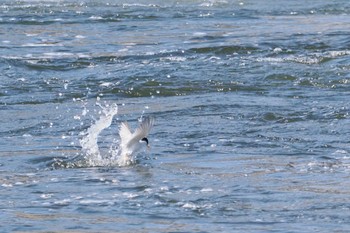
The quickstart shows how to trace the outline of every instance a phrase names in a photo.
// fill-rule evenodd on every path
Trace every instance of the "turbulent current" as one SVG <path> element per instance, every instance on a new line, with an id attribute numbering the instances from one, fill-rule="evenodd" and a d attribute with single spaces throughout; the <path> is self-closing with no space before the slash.
<path id="1" fill-rule="evenodd" d="M 2 0 L 0 7 L 0 232 L 260 232 L 349 232 L 350 186 L 350 2 L 343 0 L 328 1 L 218 0 L 163 1 L 159 0 L 24 0 L 20 1 Z M 122 163 L 120 157 L 119 125 L 126 120 L 134 130 L 142 117 L 155 117 L 155 123 L 148 137 L 150 150 L 141 150 L 132 162 Z"/>

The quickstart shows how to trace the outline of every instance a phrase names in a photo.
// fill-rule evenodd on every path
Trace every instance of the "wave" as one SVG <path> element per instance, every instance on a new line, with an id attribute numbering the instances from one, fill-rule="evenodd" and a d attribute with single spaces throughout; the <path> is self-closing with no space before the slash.
<path id="1" fill-rule="evenodd" d="M 280 63 L 289 62 L 302 63 L 300 64 L 312 65 L 330 61 L 330 60 L 335 59 L 339 57 L 346 56 L 350 55 L 350 50 L 340 50 L 338 51 L 336 50 L 334 51 L 319 52 L 301 55 L 283 55 L 276 57 L 276 55 L 273 56 L 275 57 L 260 57 L 256 59 L 259 62 Z"/>

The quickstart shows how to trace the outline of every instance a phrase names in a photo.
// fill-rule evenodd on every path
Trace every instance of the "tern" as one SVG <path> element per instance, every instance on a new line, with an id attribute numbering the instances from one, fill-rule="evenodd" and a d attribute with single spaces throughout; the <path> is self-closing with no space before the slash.
<path id="1" fill-rule="evenodd" d="M 122 166 L 127 165 L 133 162 L 134 155 L 141 149 L 144 144 L 146 144 L 147 148 L 150 148 L 149 141 L 147 137 L 154 123 L 154 118 L 148 117 L 142 118 L 142 120 L 138 128 L 132 133 L 129 126 L 127 122 L 122 122 L 119 128 L 120 144 L 120 151 L 119 164 Z"/>

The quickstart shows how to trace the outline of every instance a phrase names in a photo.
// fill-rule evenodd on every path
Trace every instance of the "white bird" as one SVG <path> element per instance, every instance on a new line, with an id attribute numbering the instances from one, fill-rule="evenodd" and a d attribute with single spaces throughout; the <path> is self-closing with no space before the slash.
<path id="1" fill-rule="evenodd" d="M 154 123 L 154 118 L 146 117 L 142 121 L 137 129 L 132 133 L 129 126 L 127 122 L 122 122 L 119 128 L 120 144 L 120 155 L 118 163 L 122 166 L 128 165 L 133 162 L 134 156 L 142 147 L 143 144 L 146 144 L 148 148 L 150 148 L 149 143 L 147 137 Z"/>

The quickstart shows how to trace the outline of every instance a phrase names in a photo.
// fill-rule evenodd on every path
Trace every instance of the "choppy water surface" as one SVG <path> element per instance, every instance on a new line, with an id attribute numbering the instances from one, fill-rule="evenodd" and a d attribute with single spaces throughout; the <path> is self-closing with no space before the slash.
<path id="1" fill-rule="evenodd" d="M 0 220 L 1 232 L 256 232 L 348 232 L 350 228 L 350 119 L 349 115 L 350 67 L 350 5 L 348 1 L 249 1 L 140 1 L 98 1 L 5 1 L 0 2 Z M 118 149 L 118 124 L 126 119 L 134 128 L 142 115 L 155 117 L 156 123 L 149 137 L 152 149 L 139 154 L 137 162 L 129 166 L 119 166 L 111 158 Z M 90 158 L 94 149 L 102 157 Z"/>

